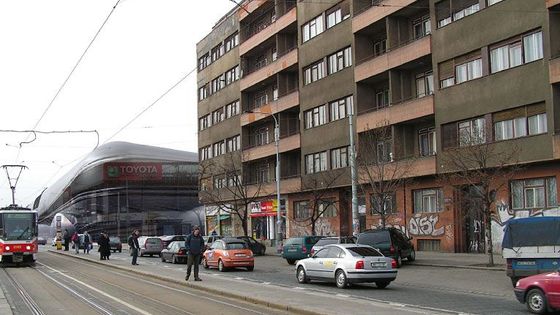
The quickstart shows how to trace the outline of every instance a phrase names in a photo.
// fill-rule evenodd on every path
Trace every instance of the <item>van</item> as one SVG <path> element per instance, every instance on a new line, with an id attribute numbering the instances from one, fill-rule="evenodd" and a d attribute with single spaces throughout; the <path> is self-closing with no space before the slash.
<path id="1" fill-rule="evenodd" d="M 140 251 L 139 256 L 149 255 L 151 258 L 154 254 L 159 256 L 164 247 L 163 246 L 162 240 L 158 237 L 152 236 L 142 236 L 138 238 L 139 245 L 140 247 Z"/>
<path id="2" fill-rule="evenodd" d="M 368 230 L 358 234 L 356 242 L 358 244 L 368 245 L 377 249 L 386 257 L 390 257 L 396 260 L 397 267 L 401 267 L 402 265 L 403 258 L 410 262 L 415 261 L 415 250 L 411 240 L 413 239 L 405 235 L 401 230 L 394 228 L 379 228 L 381 229 Z"/>
<path id="3" fill-rule="evenodd" d="M 282 254 L 282 258 L 286 259 L 287 263 L 293 265 L 298 260 L 303 259 L 309 257 L 312 247 L 321 239 L 325 236 L 300 236 L 290 238 L 286 241 L 283 247 Z"/>

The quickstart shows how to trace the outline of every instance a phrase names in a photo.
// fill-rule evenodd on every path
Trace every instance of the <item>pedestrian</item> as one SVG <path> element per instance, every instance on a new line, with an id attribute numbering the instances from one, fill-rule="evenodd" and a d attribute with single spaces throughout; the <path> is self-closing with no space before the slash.
<path id="1" fill-rule="evenodd" d="M 87 231 L 84 231 L 83 237 L 84 253 L 85 253 L 89 254 L 91 241 L 90 236 Z"/>
<path id="2" fill-rule="evenodd" d="M 78 233 L 75 231 L 72 236 L 71 239 L 71 240 L 73 243 L 73 244 L 75 251 L 76 254 L 79 254 L 80 239 Z"/>
<path id="3" fill-rule="evenodd" d="M 67 229 L 65 229 L 63 236 L 65 249 L 63 250 L 65 251 L 69 251 L 69 245 L 71 236 L 70 235 Z"/>
<path id="4" fill-rule="evenodd" d="M 190 276 L 192 266 L 194 265 L 194 273 L 195 281 L 202 281 L 199 277 L 199 266 L 202 254 L 205 248 L 204 240 L 200 233 L 200 228 L 197 226 L 195 226 L 192 233 L 188 236 L 185 242 L 185 247 L 187 254 L 187 272 L 185 278 L 186 281 L 188 281 Z"/>
<path id="5" fill-rule="evenodd" d="M 100 260 L 109 260 L 110 252 L 110 248 L 108 235 L 106 233 L 102 232 L 98 241 L 98 246 L 99 244 L 98 250 L 100 254 Z"/>
<path id="6" fill-rule="evenodd" d="M 132 265 L 139 265 L 137 262 L 138 252 L 140 247 L 139 246 L 138 238 L 139 236 L 139 232 L 138 230 L 134 230 L 132 234 L 128 239 L 128 243 L 130 250 L 131 248 L 132 260 Z"/>

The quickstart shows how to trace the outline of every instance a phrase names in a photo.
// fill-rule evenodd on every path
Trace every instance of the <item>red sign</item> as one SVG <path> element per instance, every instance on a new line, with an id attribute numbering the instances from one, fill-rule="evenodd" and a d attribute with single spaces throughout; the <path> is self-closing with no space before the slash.
<path id="1" fill-rule="evenodd" d="M 103 169 L 105 180 L 129 180 L 133 181 L 150 180 L 162 180 L 162 167 L 160 163 L 134 162 L 129 162 L 127 163 L 105 163 Z"/>
<path id="2" fill-rule="evenodd" d="M 275 200 L 269 200 L 265 201 L 257 202 L 252 203 L 251 208 L 251 212 L 250 216 L 252 217 L 256 217 L 275 216 L 277 215 L 277 205 L 276 207 L 277 201 Z"/>

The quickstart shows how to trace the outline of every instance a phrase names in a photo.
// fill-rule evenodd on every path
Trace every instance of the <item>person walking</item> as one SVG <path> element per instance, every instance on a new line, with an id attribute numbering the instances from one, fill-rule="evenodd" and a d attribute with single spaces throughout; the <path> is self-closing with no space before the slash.
<path id="1" fill-rule="evenodd" d="M 75 231 L 72 235 L 71 240 L 73 243 L 76 255 L 77 254 L 79 254 L 79 251 L 80 241 L 78 233 Z"/>
<path id="2" fill-rule="evenodd" d="M 85 253 L 89 254 L 91 241 L 90 236 L 87 231 L 84 231 L 83 237 L 84 249 L 84 255 Z"/>
<path id="3" fill-rule="evenodd" d="M 69 245 L 71 237 L 67 229 L 65 229 L 63 236 L 65 249 L 63 250 L 65 251 L 69 251 Z"/>
<path id="4" fill-rule="evenodd" d="M 138 265 L 137 260 L 139 249 L 140 248 L 138 240 L 139 235 L 139 231 L 138 230 L 134 230 L 132 234 L 128 239 L 128 243 L 130 250 L 131 248 L 132 260 L 132 265 Z"/>
<path id="5" fill-rule="evenodd" d="M 185 242 L 185 248 L 188 256 L 187 261 L 187 270 L 185 280 L 188 281 L 191 273 L 191 269 L 194 264 L 194 273 L 195 281 L 202 281 L 199 277 L 199 267 L 201 256 L 205 248 L 204 241 L 203 237 L 201 235 L 199 226 L 195 226 L 192 233 L 188 236 Z"/>

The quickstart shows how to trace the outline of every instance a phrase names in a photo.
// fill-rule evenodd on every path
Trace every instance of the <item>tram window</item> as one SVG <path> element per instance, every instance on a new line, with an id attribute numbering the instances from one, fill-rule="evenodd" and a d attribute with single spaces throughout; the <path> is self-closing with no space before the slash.
<path id="1" fill-rule="evenodd" d="M 4 237 L 4 231 L 3 220 L 3 216 L 4 215 L 0 214 L 0 237 Z"/>

